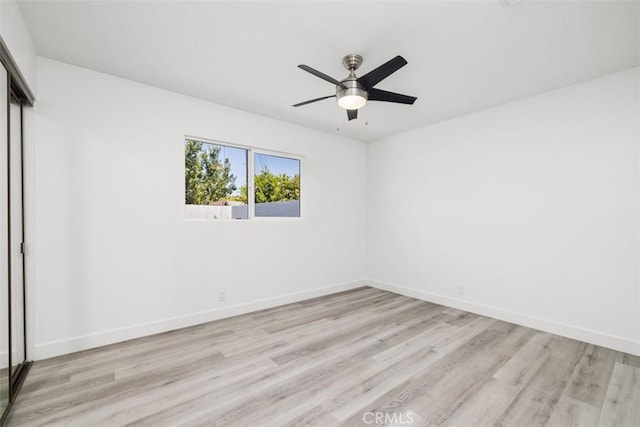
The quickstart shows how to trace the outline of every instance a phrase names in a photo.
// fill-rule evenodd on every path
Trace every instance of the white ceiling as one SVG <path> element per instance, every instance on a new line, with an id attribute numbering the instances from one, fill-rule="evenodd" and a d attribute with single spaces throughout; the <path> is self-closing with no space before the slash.
<path id="1" fill-rule="evenodd" d="M 302 125 L 365 140 L 372 140 L 640 65 L 639 2 L 538 2 L 523 0 L 510 7 L 502 0 L 456 2 L 396 1 L 297 2 L 79 1 L 21 1 L 20 6 L 39 55 Z M 339 79 L 347 76 L 340 59 L 347 53 L 359 53 L 365 58 L 359 76 L 399 54 L 406 58 L 409 64 L 376 87 L 419 97 L 414 106 L 371 102 L 361 110 L 358 121 L 348 122 L 344 111 L 331 99 L 295 109 L 290 104 L 334 93 L 334 86 L 297 68 L 298 64 L 304 63 Z"/>

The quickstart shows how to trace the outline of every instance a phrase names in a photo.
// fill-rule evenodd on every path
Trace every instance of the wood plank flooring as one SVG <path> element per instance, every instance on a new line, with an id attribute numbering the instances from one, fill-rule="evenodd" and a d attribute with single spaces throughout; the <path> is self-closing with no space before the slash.
<path id="1" fill-rule="evenodd" d="M 638 357 L 500 321 L 367 287 L 178 330 L 37 362 L 28 377 L 8 419 L 8 426 L 267 426 L 359 426 L 384 425 L 443 426 L 640 426 L 640 361 Z"/>

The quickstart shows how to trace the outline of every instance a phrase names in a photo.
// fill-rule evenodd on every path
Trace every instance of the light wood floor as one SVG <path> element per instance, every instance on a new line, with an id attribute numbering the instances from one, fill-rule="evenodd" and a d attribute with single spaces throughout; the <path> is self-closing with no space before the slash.
<path id="1" fill-rule="evenodd" d="M 363 288 L 34 363 L 7 425 L 138 426 L 215 425 L 252 426 L 293 426 L 376 425 L 376 413 L 386 414 L 388 424 L 422 426 L 502 425 L 507 426 L 640 426 L 640 358 L 627 354 L 371 288 Z"/>

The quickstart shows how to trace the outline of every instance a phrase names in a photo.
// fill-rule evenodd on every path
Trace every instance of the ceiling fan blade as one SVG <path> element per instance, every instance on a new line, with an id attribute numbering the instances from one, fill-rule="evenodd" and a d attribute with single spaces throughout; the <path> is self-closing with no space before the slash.
<path id="1" fill-rule="evenodd" d="M 349 122 L 350 121 L 356 119 L 357 119 L 358 114 L 358 110 L 347 110 L 347 114 Z"/>
<path id="2" fill-rule="evenodd" d="M 368 91 L 368 101 L 381 101 L 397 103 L 406 104 L 412 104 L 418 99 L 415 97 L 386 91 L 374 88 Z"/>
<path id="3" fill-rule="evenodd" d="M 302 102 L 292 105 L 293 107 L 297 107 L 305 105 L 312 103 L 330 98 L 334 98 L 336 95 L 328 95 L 330 96 L 326 96 L 313 99 Z"/>
<path id="4" fill-rule="evenodd" d="M 378 83 L 407 64 L 407 61 L 401 56 L 397 56 L 384 64 L 366 74 L 358 79 L 358 83 L 359 82 L 368 90 L 372 88 Z"/>
<path id="5" fill-rule="evenodd" d="M 299 67 L 299 68 L 312 74 L 324 80 L 334 84 L 340 86 L 345 89 L 347 89 L 347 88 L 344 84 L 337 80 L 325 74 L 306 65 L 302 64 L 297 66 Z"/>

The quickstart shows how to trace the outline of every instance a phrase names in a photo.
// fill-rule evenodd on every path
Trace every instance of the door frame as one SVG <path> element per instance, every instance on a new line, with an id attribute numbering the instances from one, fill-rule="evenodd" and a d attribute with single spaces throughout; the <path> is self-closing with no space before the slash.
<path id="1" fill-rule="evenodd" d="M 24 127 L 24 106 L 33 106 L 35 98 L 27 82 L 10 53 L 2 37 L 0 37 L 0 64 L 7 70 L 7 99 L 0 102 L 7 102 L 7 117 L 0 120 L 7 120 L 7 132 L 6 136 L 7 150 L 7 174 L 8 226 L 7 230 L 8 236 L 8 280 L 7 284 L 8 310 L 8 362 L 9 403 L 0 417 L 0 426 L 4 424 L 32 364 L 28 359 L 29 351 L 27 344 L 27 317 L 26 255 L 24 250 L 25 234 L 25 188 Z M 20 151 L 21 172 L 20 177 L 22 182 L 20 194 L 22 208 L 21 217 L 22 225 L 21 246 L 23 271 L 22 275 L 23 301 L 23 328 L 22 335 L 25 359 L 12 375 L 11 371 L 13 366 L 12 355 L 13 351 L 12 346 L 13 333 L 12 328 L 11 297 L 12 263 L 11 256 L 12 252 L 11 231 L 11 125 L 10 121 L 11 115 L 10 106 L 12 98 L 16 100 L 20 108 Z"/>
<path id="2" fill-rule="evenodd" d="M 24 246 L 25 238 L 25 231 L 24 172 L 24 120 L 23 106 L 15 88 L 9 84 L 8 101 L 8 118 L 9 124 L 8 128 L 7 155 L 7 204 L 8 214 L 7 218 L 8 234 L 8 303 L 9 351 L 8 355 L 10 383 L 9 391 L 10 401 L 14 398 L 24 378 L 23 371 L 28 360 L 27 346 L 26 286 L 26 267 Z M 16 246 L 12 239 L 12 225 L 14 221 L 12 213 L 12 197 L 14 197 L 12 190 L 12 165 L 11 156 L 12 152 L 11 116 L 11 108 L 12 100 L 19 106 L 20 126 L 20 139 L 19 143 L 20 155 L 20 198 L 18 202 L 21 206 L 21 214 L 19 220 L 21 224 L 20 246 L 22 270 L 21 284 L 22 290 L 22 332 L 21 336 L 24 353 L 24 360 L 20 361 L 15 372 L 12 371 L 13 367 L 13 315 L 12 293 L 14 276 L 12 256 Z"/>

